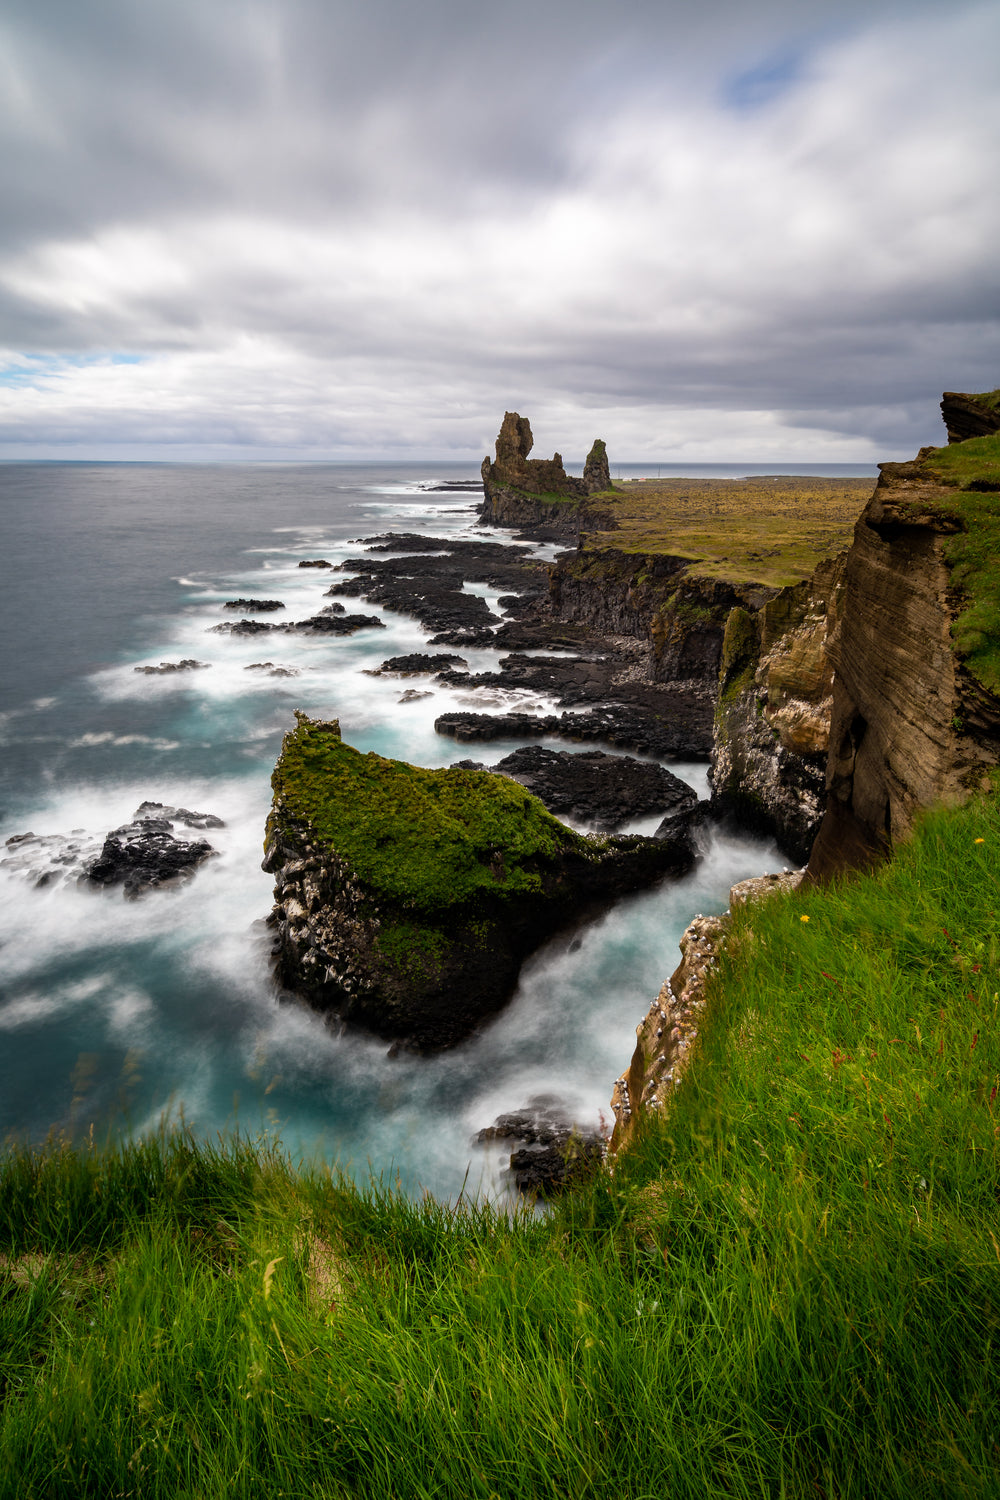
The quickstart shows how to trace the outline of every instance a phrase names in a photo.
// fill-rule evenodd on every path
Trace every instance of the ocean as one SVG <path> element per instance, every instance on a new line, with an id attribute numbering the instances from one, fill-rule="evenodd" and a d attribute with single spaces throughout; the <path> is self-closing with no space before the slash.
<path id="1" fill-rule="evenodd" d="M 335 639 L 288 636 L 245 638 L 210 633 L 235 597 L 281 598 L 289 621 L 318 612 L 329 574 L 296 566 L 304 558 L 339 562 L 359 552 L 356 539 L 395 529 L 445 536 L 473 536 L 475 493 L 433 490 L 434 483 L 478 477 L 472 464 L 16 464 L 1 465 L 3 651 L 0 666 L 0 1137 L 38 1142 L 55 1132 L 76 1139 L 182 1121 L 200 1136 L 236 1131 L 279 1139 L 292 1154 L 444 1197 L 505 1191 L 503 1148 L 476 1146 L 475 1131 L 538 1094 L 556 1095 L 580 1121 L 608 1120 L 611 1085 L 632 1054 L 635 1026 L 678 959 L 677 939 L 695 912 L 723 909 L 731 882 L 784 863 L 767 841 L 715 833 L 690 876 L 621 902 L 584 931 L 558 938 L 528 961 L 510 1007 L 471 1041 L 437 1057 L 391 1056 L 384 1040 L 338 1029 L 276 991 L 269 970 L 271 879 L 259 869 L 271 771 L 294 710 L 338 719 L 348 744 L 428 766 L 448 765 L 469 752 L 434 733 L 433 719 L 450 707 L 494 707 L 490 697 L 426 682 L 365 675 L 386 657 L 426 649 L 427 634 L 416 621 L 363 602 L 388 628 Z M 87 850 L 148 800 L 214 814 L 226 825 L 203 834 L 219 852 L 187 883 L 126 901 L 119 888 L 96 890 L 67 873 L 40 886 L 7 839 L 29 832 Z M 186 658 L 208 664 L 199 670 L 148 675 L 134 669 Z M 671 767 L 704 794 L 706 765 L 683 761 Z M 500 741 L 476 747 L 476 758 L 492 763 L 518 746 Z M 495 668 L 497 651 L 462 650 L 474 671 Z M 549 711 L 555 706 L 535 693 L 520 693 L 511 706 Z M 401 704 L 404 690 L 431 687 L 432 696 Z M 721 465 L 711 472 L 747 473 L 749 466 Z M 497 591 L 471 584 L 493 605 Z"/>

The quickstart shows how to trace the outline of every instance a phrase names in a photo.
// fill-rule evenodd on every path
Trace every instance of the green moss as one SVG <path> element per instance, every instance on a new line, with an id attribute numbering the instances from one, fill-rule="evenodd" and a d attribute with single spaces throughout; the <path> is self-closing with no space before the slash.
<path id="1" fill-rule="evenodd" d="M 922 452 L 919 462 L 950 490 L 940 508 L 960 522 L 963 529 L 947 539 L 943 550 L 952 570 L 952 582 L 967 601 L 952 624 L 952 637 L 971 674 L 991 692 L 1000 692 L 1000 469 L 1000 433 Z"/>
<path id="2" fill-rule="evenodd" d="M 400 971 L 415 983 L 424 984 L 435 981 L 439 977 L 450 948 L 449 938 L 437 929 L 412 923 L 401 922 L 393 924 L 383 924 L 379 932 L 376 946 L 380 956 L 393 968 Z"/>
<path id="3" fill-rule="evenodd" d="M 992 484 L 1000 490 L 1000 434 L 992 434 L 943 447 L 923 451 L 920 460 L 923 467 L 931 471 L 941 483 L 958 487 L 964 491 Z"/>
<path id="4" fill-rule="evenodd" d="M 720 693 L 720 702 L 732 700 L 751 685 L 759 662 L 760 641 L 758 620 L 754 615 L 737 605 L 730 612 L 727 619 L 719 671 Z"/>
<path id="5" fill-rule="evenodd" d="M 337 724 L 317 723 L 300 714 L 297 729 L 286 738 L 271 783 L 283 806 L 273 817 L 309 824 L 318 838 L 335 850 L 370 888 L 407 907 L 425 912 L 452 907 L 481 895 L 517 896 L 541 889 L 540 866 L 569 850 L 591 857 L 600 846 L 565 827 L 515 781 L 488 773 L 452 769 L 428 770 L 353 749 L 342 742 Z M 387 933 L 381 945 L 399 946 L 403 938 Z"/>
<path id="6" fill-rule="evenodd" d="M 562 494 L 554 492 L 531 492 L 505 483 L 503 488 L 526 500 L 551 505 L 574 508 L 579 508 L 583 502 L 581 497 Z"/>

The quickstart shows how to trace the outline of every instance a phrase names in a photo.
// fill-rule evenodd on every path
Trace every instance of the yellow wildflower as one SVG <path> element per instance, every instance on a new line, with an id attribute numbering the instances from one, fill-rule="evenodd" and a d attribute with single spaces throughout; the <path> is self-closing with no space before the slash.
<path id="1" fill-rule="evenodd" d="M 800 922 L 806 923 L 810 920 L 809 915 L 803 914 L 800 918 Z"/>
<path id="2" fill-rule="evenodd" d="M 985 841 L 983 837 L 977 837 L 974 841 L 975 844 L 981 844 Z"/>

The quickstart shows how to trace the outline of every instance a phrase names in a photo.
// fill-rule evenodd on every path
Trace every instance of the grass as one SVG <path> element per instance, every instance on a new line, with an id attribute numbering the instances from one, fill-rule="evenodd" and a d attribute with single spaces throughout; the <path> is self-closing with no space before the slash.
<path id="1" fill-rule="evenodd" d="M 936 501 L 933 493 L 921 488 L 910 502 L 919 513 L 934 505 L 961 524 L 962 529 L 944 541 L 944 551 L 951 568 L 951 585 L 965 600 L 952 623 L 952 637 L 968 671 L 991 692 L 1000 692 L 1000 575 L 997 568 L 1000 540 L 1000 433 L 922 452 L 917 463 L 944 487 Z M 900 504 L 904 511 L 907 502 L 903 494 Z"/>
<path id="2" fill-rule="evenodd" d="M 300 716 L 297 729 L 286 737 L 271 783 L 282 803 L 281 817 L 308 823 L 322 840 L 339 853 L 371 889 L 418 911 L 453 907 L 482 894 L 514 896 L 541 890 L 539 864 L 571 849 L 592 858 L 600 845 L 573 832 L 553 817 L 535 797 L 507 778 L 455 769 L 429 770 L 369 753 L 363 754 L 342 742 L 337 725 L 317 723 Z"/>
<path id="3" fill-rule="evenodd" d="M 1000 1495 L 1000 1147 L 997 930 L 1000 812 L 993 798 L 930 817 L 892 865 L 866 878 L 734 913 L 734 940 L 717 979 L 699 1051 L 667 1114 L 651 1121 L 630 1150 L 539 1217 L 405 1199 L 383 1183 L 355 1186 L 318 1167 L 294 1166 L 267 1142 L 196 1143 L 182 1134 L 94 1150 L 8 1151 L 0 1176 L 0 1494 L 22 1497 L 198 1496 L 451 1497 L 665 1497 L 983 1497 Z"/>
<path id="4" fill-rule="evenodd" d="M 1000 487 L 1000 434 L 992 434 L 939 448 L 923 450 L 920 460 L 921 466 L 929 470 L 943 483 L 964 489 L 985 483 Z"/>
<path id="5" fill-rule="evenodd" d="M 811 576 L 818 562 L 850 545 L 855 524 L 874 487 L 872 480 L 800 477 L 760 477 L 736 481 L 717 479 L 679 479 L 633 482 L 613 494 L 593 496 L 591 500 L 612 512 L 619 528 L 611 532 L 587 532 L 584 550 L 615 548 L 628 553 L 666 554 L 689 559 L 691 575 L 783 587 Z"/>

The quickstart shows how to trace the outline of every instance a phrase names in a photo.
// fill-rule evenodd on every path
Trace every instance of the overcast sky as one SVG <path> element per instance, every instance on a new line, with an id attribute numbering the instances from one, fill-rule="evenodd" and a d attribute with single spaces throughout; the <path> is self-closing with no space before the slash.
<path id="1" fill-rule="evenodd" d="M 1000 5 L 896 0 L 333 0 L 1 0 L 0 38 L 0 457 L 477 457 L 491 446 L 505 408 L 530 416 L 541 454 L 581 455 L 599 434 L 615 460 L 859 461 L 908 456 L 922 443 L 945 441 L 937 407 L 942 389 L 978 390 L 1000 386 Z"/>

